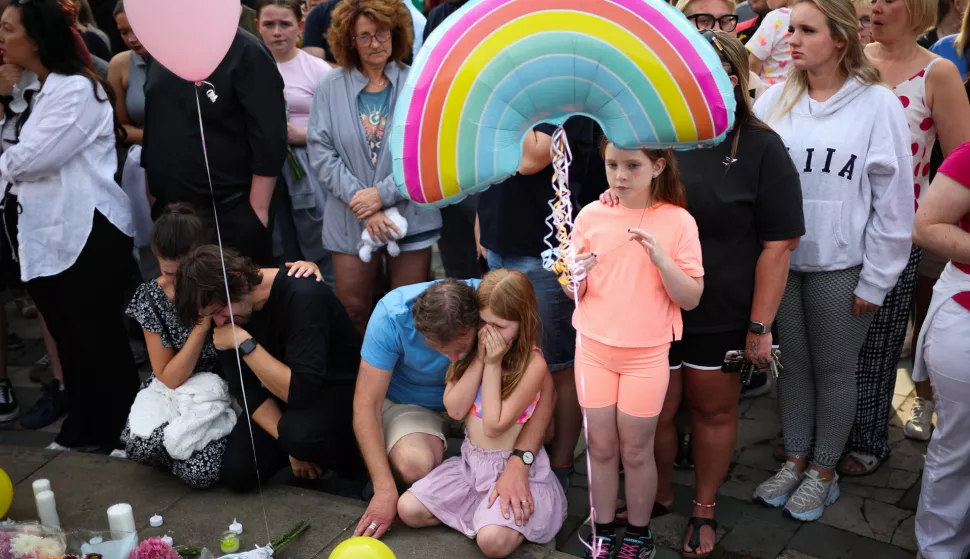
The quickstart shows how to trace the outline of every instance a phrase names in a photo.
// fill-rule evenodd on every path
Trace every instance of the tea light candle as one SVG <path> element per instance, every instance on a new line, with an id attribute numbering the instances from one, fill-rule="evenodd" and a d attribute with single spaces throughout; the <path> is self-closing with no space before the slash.
<path id="1" fill-rule="evenodd" d="M 225 554 L 236 553 L 239 549 L 240 546 L 239 535 L 231 531 L 225 531 L 220 540 L 220 550 Z"/>
<path id="2" fill-rule="evenodd" d="M 160 538 L 163 542 L 170 546 L 173 546 L 173 539 L 167 534 Z"/>
<path id="3" fill-rule="evenodd" d="M 55 528 L 60 528 L 60 524 L 58 515 L 56 509 L 55 497 L 52 491 L 46 490 L 37 494 L 35 498 L 39 520 L 42 525 Z"/>
<path id="4" fill-rule="evenodd" d="M 45 491 L 52 491 L 51 485 L 49 479 L 38 479 L 33 482 L 32 486 L 35 497 L 39 494 Z"/>
<path id="5" fill-rule="evenodd" d="M 234 518 L 233 523 L 229 527 L 229 531 L 230 531 L 240 536 L 243 532 L 243 526 Z"/>
<path id="6" fill-rule="evenodd" d="M 120 539 L 124 538 L 126 534 L 136 533 L 136 526 L 133 514 L 132 507 L 126 503 L 120 503 L 112 506 L 107 509 L 107 513 L 109 524 L 113 539 Z"/>
<path id="7" fill-rule="evenodd" d="M 158 527 L 162 526 L 163 522 L 163 517 L 159 515 L 155 514 L 150 519 L 150 526 L 153 527 Z"/>

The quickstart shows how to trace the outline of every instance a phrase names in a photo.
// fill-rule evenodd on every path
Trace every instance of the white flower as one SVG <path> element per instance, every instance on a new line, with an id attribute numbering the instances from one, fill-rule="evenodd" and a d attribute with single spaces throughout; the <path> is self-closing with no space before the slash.
<path id="1" fill-rule="evenodd" d="M 65 550 L 65 546 L 60 542 L 52 538 L 42 538 L 37 548 L 39 556 L 43 558 L 57 558 L 64 554 Z"/>
<path id="2" fill-rule="evenodd" d="M 18 534 L 11 542 L 11 550 L 14 557 L 18 559 L 24 557 L 35 557 L 40 543 L 43 538 L 29 534 Z"/>

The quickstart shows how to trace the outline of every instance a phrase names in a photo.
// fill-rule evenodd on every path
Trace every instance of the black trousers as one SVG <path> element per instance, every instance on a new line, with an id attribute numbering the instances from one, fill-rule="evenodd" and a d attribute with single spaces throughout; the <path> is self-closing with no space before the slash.
<path id="1" fill-rule="evenodd" d="M 441 208 L 442 223 L 441 238 L 437 241 L 446 277 L 461 279 L 481 278 L 485 270 L 477 254 L 474 233 L 474 226 L 477 207 L 478 195 L 472 195 L 457 204 Z"/>
<path id="2" fill-rule="evenodd" d="M 68 447 L 95 445 L 107 449 L 117 448 L 120 444 L 120 436 L 139 386 L 137 371 L 128 341 L 123 311 L 129 302 L 126 297 L 134 242 L 95 210 L 91 232 L 81 253 L 73 265 L 57 275 L 32 279 L 26 283 L 27 290 L 43 316 L 56 343 L 63 370 L 64 385 L 68 395 L 68 413 L 55 442 Z M 10 221 L 16 219 L 16 203 L 7 202 L 5 213 L 11 233 L 17 231 Z"/>
<path id="3" fill-rule="evenodd" d="M 251 440 L 249 423 L 244 416 L 240 418 L 228 439 L 221 470 L 221 481 L 236 491 L 249 491 L 257 487 L 257 482 L 264 483 L 289 464 L 289 457 L 319 465 L 325 470 L 332 470 L 344 477 L 355 479 L 366 473 L 366 468 L 357 445 L 352 423 L 354 386 L 328 387 L 315 407 L 303 409 L 285 408 L 278 426 L 279 440 L 274 439 L 253 421 Z M 254 465 L 254 450 L 258 466 Z"/>
<path id="4" fill-rule="evenodd" d="M 248 195 L 240 194 L 217 204 L 219 230 L 223 246 L 251 259 L 258 265 L 264 267 L 278 267 L 278 259 L 274 257 L 272 235 L 274 211 L 270 212 L 269 226 L 264 226 L 250 204 Z M 210 242 L 217 244 L 216 223 L 211 200 L 195 200 L 193 201 L 184 201 L 192 204 L 207 223 L 211 232 Z M 157 218 L 168 204 L 176 201 L 164 202 L 159 200 L 152 206 L 153 219 Z"/>

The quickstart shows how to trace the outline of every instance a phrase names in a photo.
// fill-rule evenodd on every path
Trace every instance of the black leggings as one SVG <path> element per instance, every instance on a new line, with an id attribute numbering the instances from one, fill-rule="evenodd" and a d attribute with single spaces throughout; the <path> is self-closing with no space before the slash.
<path id="1" fill-rule="evenodd" d="M 228 439 L 221 469 L 221 481 L 236 491 L 249 491 L 257 486 L 257 469 L 254 465 L 254 443 L 258 469 L 258 482 L 265 483 L 274 475 L 289 464 L 289 457 L 319 465 L 325 470 L 332 470 L 348 479 L 356 479 L 367 472 L 354 436 L 352 421 L 354 386 L 327 387 L 316 407 L 296 410 L 285 408 L 278 426 L 279 440 L 274 439 L 253 421 L 251 442 L 249 424 L 244 415 L 240 417 Z"/>

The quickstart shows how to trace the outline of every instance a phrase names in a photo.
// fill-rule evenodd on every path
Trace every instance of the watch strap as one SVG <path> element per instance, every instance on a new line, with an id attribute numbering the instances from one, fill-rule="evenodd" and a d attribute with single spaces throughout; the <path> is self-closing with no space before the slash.
<path id="1" fill-rule="evenodd" d="M 248 355 L 254 351 L 257 345 L 254 339 L 250 338 L 240 343 L 238 351 L 240 356 L 244 357 Z"/>

